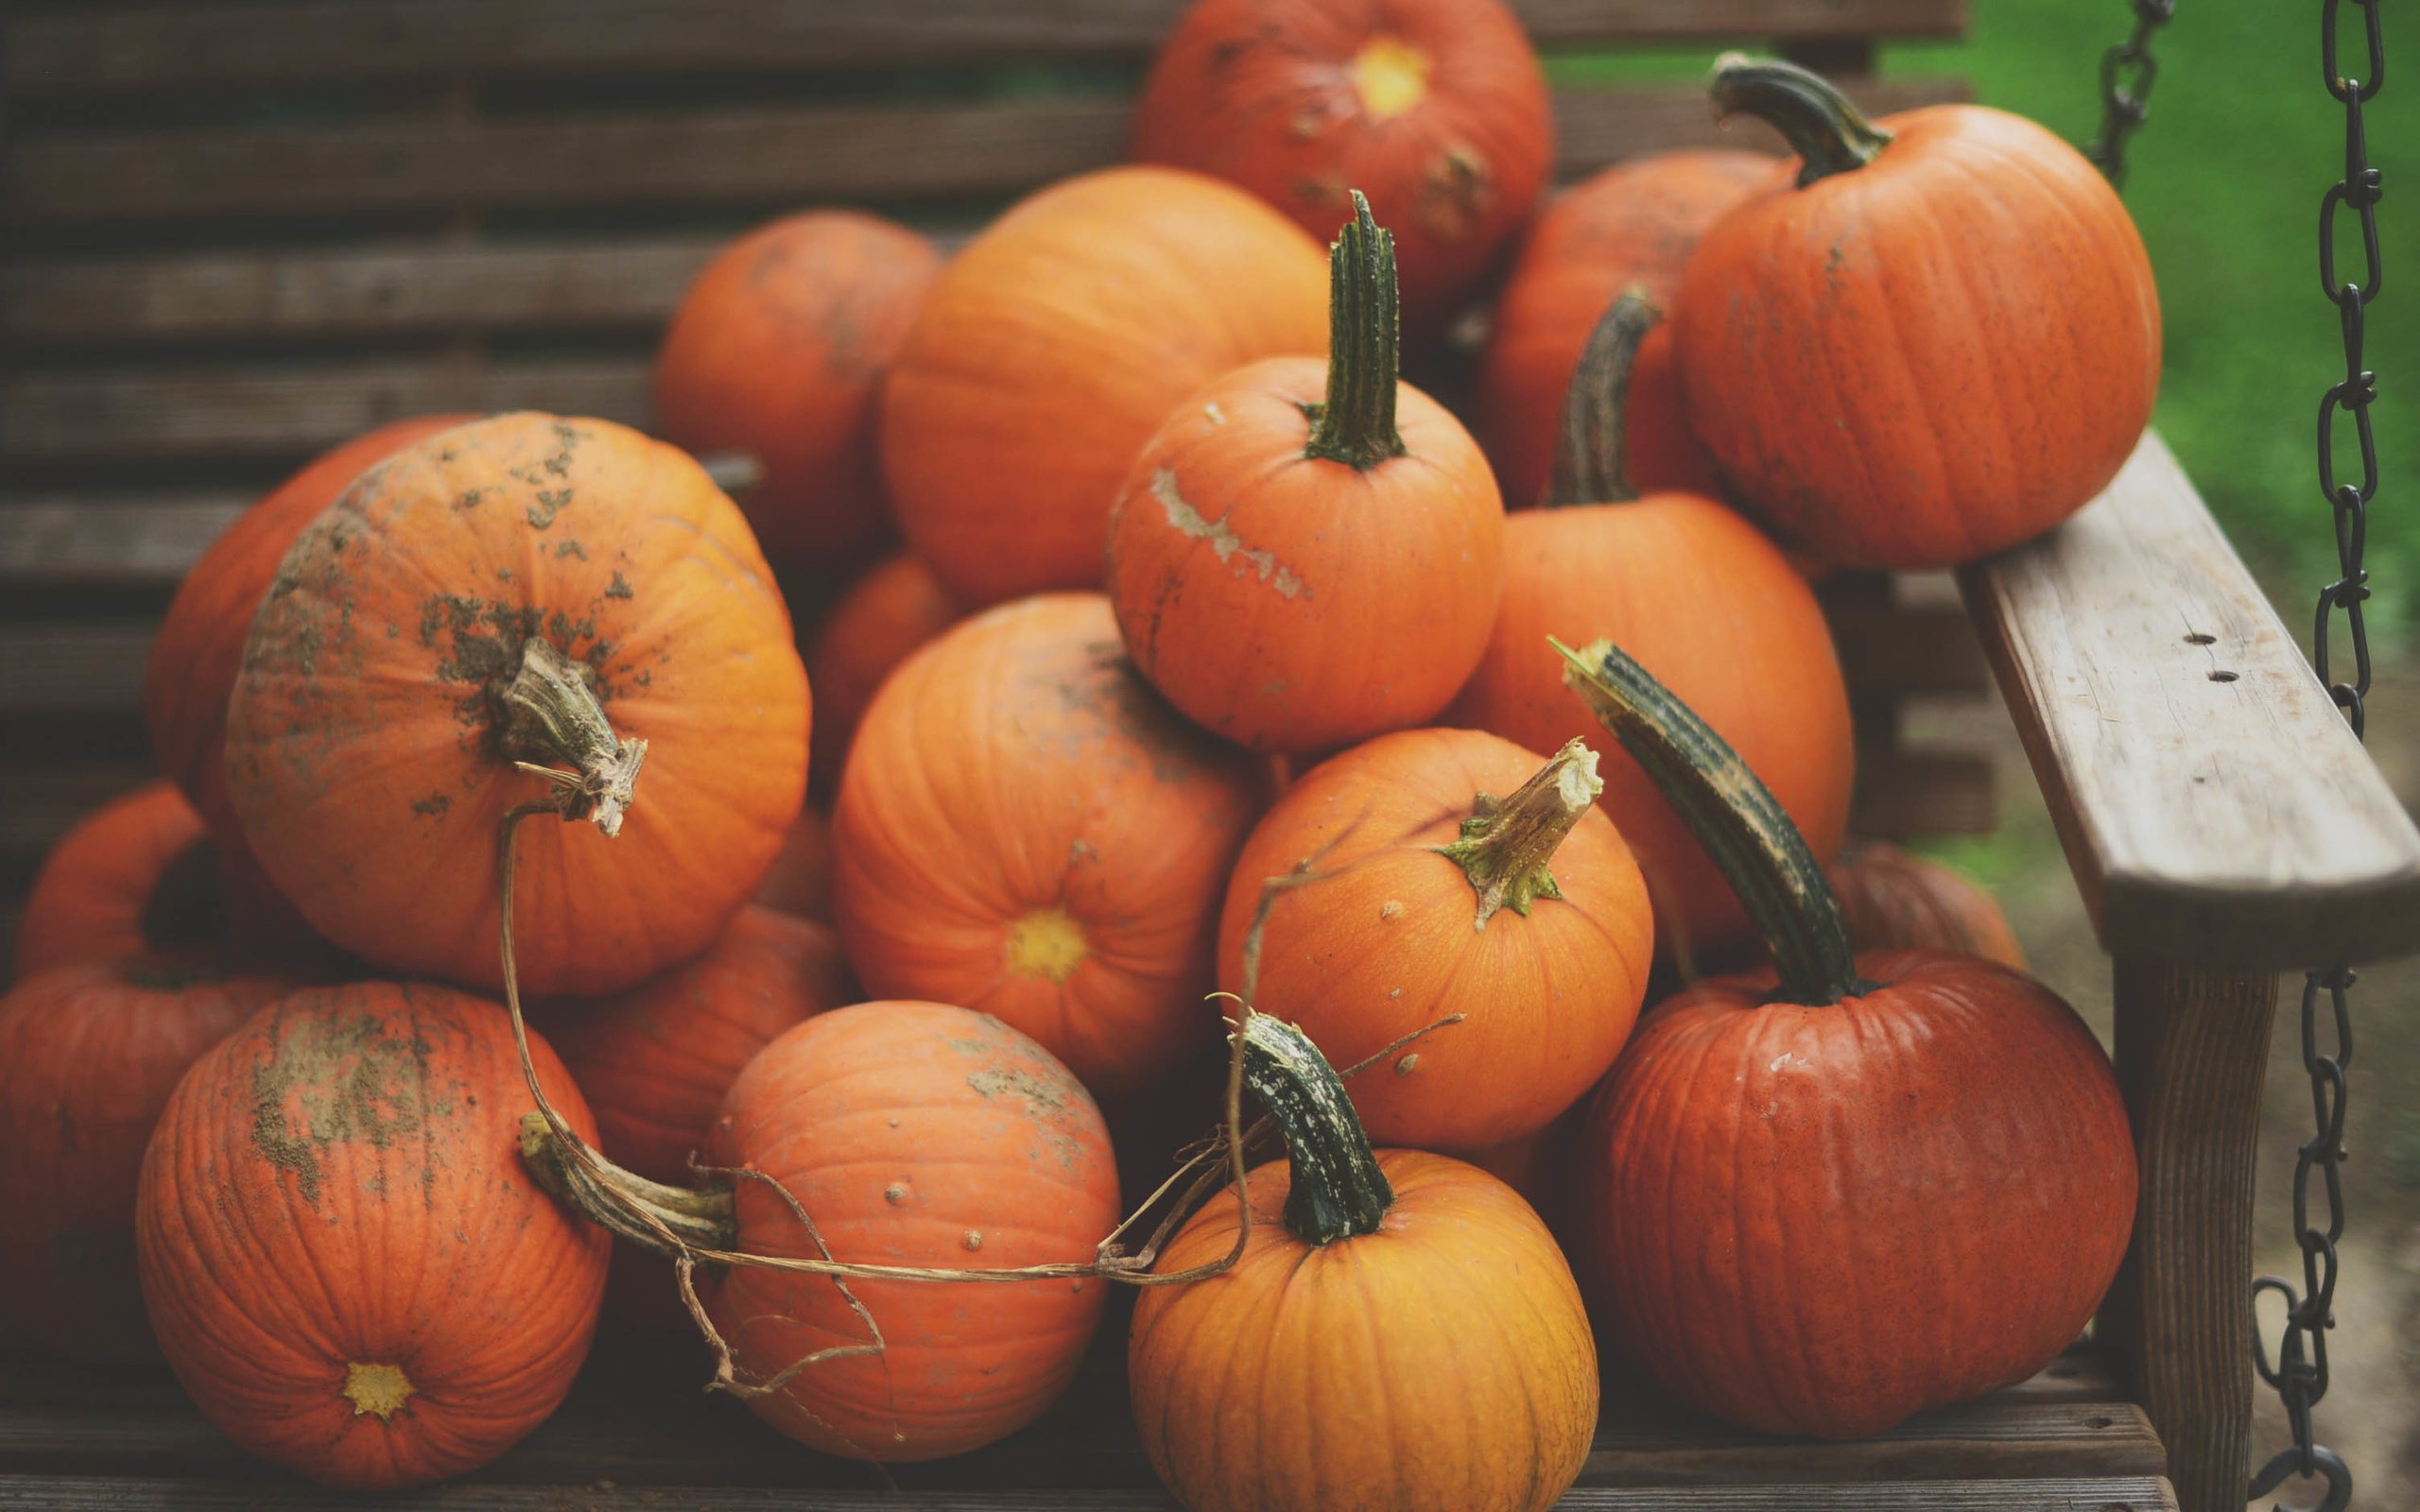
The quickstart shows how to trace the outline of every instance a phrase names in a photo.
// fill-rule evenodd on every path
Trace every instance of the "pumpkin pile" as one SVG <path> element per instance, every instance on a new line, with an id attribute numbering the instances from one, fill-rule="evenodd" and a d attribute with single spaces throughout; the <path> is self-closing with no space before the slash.
<path id="1" fill-rule="evenodd" d="M 1139 105 L 1137 158 L 1035 193 L 946 261 L 916 233 L 860 214 L 803 214 L 745 235 L 706 266 L 672 323 L 656 378 L 662 440 L 605 421 L 536 413 L 413 419 L 347 442 L 268 495 L 195 566 L 155 652 L 146 709 L 165 782 L 99 812 L 63 842 L 35 888 L 0 1029 L 0 1322 L 61 1355 L 164 1357 L 206 1417 L 251 1451 L 335 1487 L 392 1488 L 475 1470 L 554 1411 L 600 1331 L 687 1383 L 702 1366 L 777 1431 L 822 1452 L 894 1462 L 964 1453 L 1032 1422 L 1074 1379 L 1123 1284 L 1133 1431 L 1172 1494 L 1200 1512 L 1340 1505 L 1537 1512 L 1581 1473 L 1600 1410 L 1599 1352 L 1711 1415 L 1771 1433 L 1858 1435 L 2029 1375 L 2073 1340 L 2112 1279 L 2132 1226 L 2134 1155 L 2108 1060 L 2071 1010 L 2032 979 L 1989 896 L 1928 862 L 1844 841 L 1852 780 L 1849 700 L 1810 573 L 1961 562 L 2053 525 L 2108 480 L 2144 422 L 2157 373 L 2158 309 L 2132 225 L 2082 159 L 2027 122 L 1964 106 L 1865 122 L 1828 83 L 1789 64 L 1723 59 L 1713 99 L 1777 126 L 1796 158 L 1691 152 L 1620 165 L 1541 209 L 1551 135 L 1535 55 L 1496 0 L 1362 5 L 1200 0 L 1173 33 Z M 1502 275 L 1474 432 L 1399 371 Z M 802 635 L 776 579 L 849 586 Z"/>

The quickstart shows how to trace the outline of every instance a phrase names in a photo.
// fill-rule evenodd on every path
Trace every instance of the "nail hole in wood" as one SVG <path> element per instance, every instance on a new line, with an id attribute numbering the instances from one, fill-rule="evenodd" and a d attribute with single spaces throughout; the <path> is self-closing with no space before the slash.
<path id="1" fill-rule="evenodd" d="M 2190 632 L 2185 636 L 2185 641 L 2188 644 L 2198 645 L 2205 645 L 2214 644 L 2216 637 L 2201 632 Z"/>
<path id="2" fill-rule="evenodd" d="M 2097 1430 L 2105 1430 L 2114 1426 L 2114 1418 L 2104 1415 L 2095 1415 L 2084 1420 L 2088 1429 Z"/>
<path id="3" fill-rule="evenodd" d="M 2216 670 L 2208 674 L 2209 680 L 2221 683 L 2229 683 L 2238 680 L 2238 674 L 2235 672 L 2226 670 Z"/>

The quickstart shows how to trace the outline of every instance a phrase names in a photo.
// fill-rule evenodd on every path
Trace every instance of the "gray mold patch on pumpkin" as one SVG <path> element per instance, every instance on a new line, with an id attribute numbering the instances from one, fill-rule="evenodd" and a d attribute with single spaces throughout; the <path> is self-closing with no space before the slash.
<path id="1" fill-rule="evenodd" d="M 324 1177 L 321 1154 L 339 1143 L 365 1143 L 384 1152 L 401 1136 L 423 1131 L 431 1120 L 452 1115 L 455 1106 L 429 1097 L 427 1064 L 432 1046 L 417 1034 L 392 1035 L 388 1019 L 365 1011 L 332 1022 L 306 1011 L 277 1013 L 269 1028 L 275 1041 L 268 1058 L 254 1065 L 251 1145 L 270 1165 L 292 1174 L 302 1199 L 317 1207 Z M 422 1174 L 424 1188 L 434 1177 L 433 1166 Z"/>

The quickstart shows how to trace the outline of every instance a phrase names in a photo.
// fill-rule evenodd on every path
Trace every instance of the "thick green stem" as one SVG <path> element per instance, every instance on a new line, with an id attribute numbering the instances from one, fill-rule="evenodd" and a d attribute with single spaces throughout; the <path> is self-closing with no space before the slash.
<path id="1" fill-rule="evenodd" d="M 571 659 L 540 636 L 525 642 L 522 662 L 512 681 L 495 693 L 501 708 L 500 735 L 504 754 L 524 765 L 544 768 L 570 767 L 574 776 L 551 769 L 545 773 L 557 781 L 557 808 L 567 819 L 591 818 L 607 836 L 617 835 L 648 747 L 645 740 L 617 738 L 595 692 Z"/>
<path id="2" fill-rule="evenodd" d="M 1504 906 L 1526 918 L 1534 900 L 1563 897 L 1548 864 L 1560 845 L 1602 789 L 1598 754 L 1574 738 L 1506 799 L 1478 793 L 1471 816 L 1461 821 L 1460 839 L 1438 851 L 1462 868 L 1477 895 L 1474 929 L 1483 931 L 1494 915 Z"/>
<path id="3" fill-rule="evenodd" d="M 1781 978 L 1774 1001 L 1822 1005 L 1872 989 L 1859 978 L 1835 894 L 1802 834 L 1767 786 L 1720 736 L 1610 641 L 1595 643 L 1581 653 L 1551 641 L 1566 663 L 1564 679 L 1651 778 L 1725 876 L 1765 940 Z"/>
<path id="4" fill-rule="evenodd" d="M 593 1150 L 586 1163 L 575 1158 L 540 1111 L 522 1115 L 520 1155 L 534 1179 L 557 1200 L 619 1236 L 657 1253 L 676 1257 L 683 1249 L 631 1210 L 642 1211 L 691 1249 L 730 1252 L 737 1248 L 737 1229 L 732 1190 L 726 1184 L 694 1189 L 658 1183 L 616 1166 Z"/>
<path id="5" fill-rule="evenodd" d="M 1893 140 L 1892 134 L 1872 124 L 1833 84 L 1808 70 L 1780 60 L 1759 60 L 1734 51 L 1718 59 L 1708 91 L 1719 120 L 1746 112 L 1775 128 L 1803 161 L 1797 182 L 1803 188 L 1829 176 L 1864 167 Z"/>
<path id="6" fill-rule="evenodd" d="M 1305 455 L 1342 463 L 1365 472 L 1407 452 L 1396 426 L 1398 362 L 1398 303 L 1392 235 L 1375 224 L 1365 198 L 1357 189 L 1350 194 L 1355 213 L 1331 248 L 1331 335 L 1326 401 L 1316 409 Z"/>
<path id="7" fill-rule="evenodd" d="M 1329 1063 L 1299 1028 L 1270 1016 L 1248 1012 L 1241 1030 L 1244 1040 L 1243 1077 L 1280 1128 L 1288 1149 L 1291 1183 L 1284 1215 L 1288 1229 L 1303 1241 L 1317 1246 L 1376 1231 L 1394 1197 L 1341 1082 Z"/>
<path id="8" fill-rule="evenodd" d="M 1562 431 L 1546 507 L 1631 502 L 1638 496 L 1627 477 L 1624 420 L 1638 348 L 1661 316 L 1643 289 L 1632 286 L 1609 308 L 1589 336 L 1566 391 L 1562 416 Z"/>

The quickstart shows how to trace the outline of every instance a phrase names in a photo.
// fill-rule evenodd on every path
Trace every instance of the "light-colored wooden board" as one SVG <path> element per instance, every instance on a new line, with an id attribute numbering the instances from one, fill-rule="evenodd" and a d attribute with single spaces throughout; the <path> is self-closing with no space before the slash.
<path id="1" fill-rule="evenodd" d="M 2313 675 L 2297 642 L 2279 620 L 2164 444 L 2150 435 L 2103 495 L 2048 536 L 1962 571 L 1961 584 L 2104 947 L 2133 960 L 2289 967 L 2400 955 L 2420 949 L 2420 834 Z"/>
<path id="2" fill-rule="evenodd" d="M 211 490 L 150 496 L 34 496 L 20 500 L 0 496 L 0 582 L 163 588 L 179 580 L 199 556 L 256 496 L 247 491 Z"/>
<path id="3" fill-rule="evenodd" d="M 11 136 L 0 200 L 27 222 L 74 222 L 183 216 L 596 207 L 784 206 L 813 199 L 896 200 L 1010 193 L 1125 159 L 1131 109 L 1123 98 L 1063 98 L 919 107 L 798 106 L 571 112 L 484 118 L 397 118 L 293 129 L 257 128 Z M 1555 95 L 1560 169 L 1568 176 L 1642 152 L 1703 145 L 1775 146 L 1773 135 L 1754 123 L 1718 127 L 1697 85 L 1657 85 L 1620 90 L 1565 90 Z M 1845 81 L 1853 94 L 1876 112 L 1963 95 L 1955 81 Z"/>
<path id="4" fill-rule="evenodd" d="M 408 79 L 465 73 L 487 78 L 776 71 L 1032 59 L 1135 58 L 1154 48 L 1184 7 L 1184 0 L 908 0 L 880 6 L 857 0 L 686 0 L 677 8 L 648 0 L 525 0 L 509 8 L 487 0 L 352 0 L 340 5 L 284 3 L 173 5 L 18 16 L 6 28 L 6 90 L 20 98 L 73 97 L 97 92 Z M 1541 44 L 1865 36 L 1950 37 L 1965 28 L 1965 0 L 1512 0 L 1512 8 Z"/>

